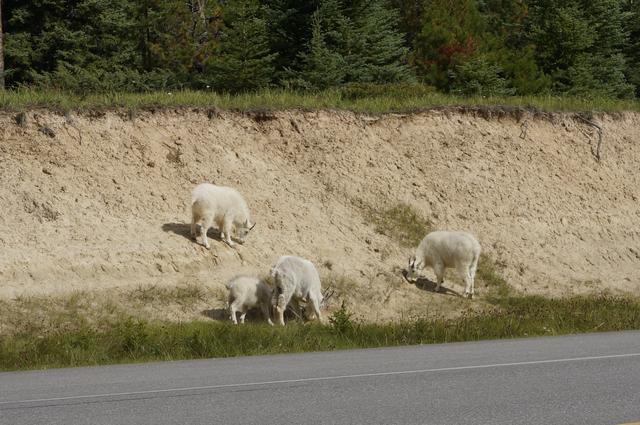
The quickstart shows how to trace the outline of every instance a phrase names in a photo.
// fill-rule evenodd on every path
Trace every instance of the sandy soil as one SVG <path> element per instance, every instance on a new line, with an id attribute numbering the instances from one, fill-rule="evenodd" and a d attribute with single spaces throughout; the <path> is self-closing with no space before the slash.
<path id="1" fill-rule="evenodd" d="M 375 231 L 366 216 L 370 208 L 383 209 L 402 202 L 410 204 L 441 229 L 466 229 L 477 235 L 485 251 L 499 263 L 507 280 L 517 291 L 554 295 L 602 291 L 637 293 L 640 282 L 640 113 L 595 116 L 604 129 L 601 162 L 594 157 L 596 130 L 571 114 L 491 114 L 449 109 L 405 115 L 391 114 L 378 116 L 332 111 L 308 112 L 299 111 L 247 114 L 221 111 L 175 110 L 60 115 L 52 112 L 30 111 L 25 125 L 17 125 L 14 114 L 0 113 L 0 298 L 7 299 L 21 295 L 55 295 L 77 290 L 100 291 L 151 285 L 202 285 L 214 290 L 238 272 L 266 274 L 279 255 L 294 254 L 314 260 L 322 274 L 353 280 L 348 301 L 352 309 L 367 320 L 386 320 L 467 306 L 468 301 L 419 289 L 399 277 L 410 251 Z M 235 250 L 214 239 L 210 251 L 188 239 L 189 191 L 202 181 L 234 186 L 245 195 L 257 225 L 245 245 Z"/>

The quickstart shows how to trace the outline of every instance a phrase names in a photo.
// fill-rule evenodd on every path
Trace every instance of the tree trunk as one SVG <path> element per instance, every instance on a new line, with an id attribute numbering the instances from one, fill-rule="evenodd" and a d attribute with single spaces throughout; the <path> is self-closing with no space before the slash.
<path id="1" fill-rule="evenodd" d="M 5 86 L 4 79 L 4 58 L 3 41 L 2 18 L 2 0 L 0 0 L 0 91 L 4 90 Z"/>

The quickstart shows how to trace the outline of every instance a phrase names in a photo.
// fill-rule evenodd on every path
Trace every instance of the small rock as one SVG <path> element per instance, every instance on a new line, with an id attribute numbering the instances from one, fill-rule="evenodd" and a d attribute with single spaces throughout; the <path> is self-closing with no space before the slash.
<path id="1" fill-rule="evenodd" d="M 52 171 L 48 168 L 46 167 L 42 169 L 42 171 L 43 173 L 48 175 L 52 175 Z"/>
<path id="2" fill-rule="evenodd" d="M 27 117 L 26 113 L 22 112 L 15 116 L 15 118 L 16 124 L 22 127 L 24 127 L 27 123 Z"/>
<path id="3" fill-rule="evenodd" d="M 55 132 L 50 128 L 45 126 L 41 126 L 38 130 L 42 133 L 52 138 L 55 138 Z"/>
<path id="4" fill-rule="evenodd" d="M 154 166 L 155 168 L 155 162 L 153 161 L 148 161 L 146 165 L 149 167 L 153 168 Z"/>

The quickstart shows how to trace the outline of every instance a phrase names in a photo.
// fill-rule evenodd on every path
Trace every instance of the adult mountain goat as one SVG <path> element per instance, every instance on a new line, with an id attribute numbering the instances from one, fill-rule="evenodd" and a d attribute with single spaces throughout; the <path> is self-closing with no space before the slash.
<path id="1" fill-rule="evenodd" d="M 207 183 L 202 183 L 194 188 L 192 192 L 191 207 L 192 211 L 191 236 L 196 240 L 196 225 L 200 225 L 200 232 L 203 245 L 209 250 L 210 246 L 207 237 L 207 231 L 215 221 L 221 237 L 230 247 L 235 245 L 231 238 L 232 230 L 235 226 L 236 238 L 240 243 L 244 243 L 249 232 L 256 225 L 251 223 L 249 210 L 246 202 L 237 190 L 229 187 L 219 186 Z"/>
<path id="2" fill-rule="evenodd" d="M 439 291 L 444 279 L 444 272 L 446 268 L 455 268 L 466 284 L 465 295 L 473 299 L 474 291 L 474 280 L 481 249 L 480 245 L 474 236 L 466 232 L 450 231 L 435 231 L 426 235 L 417 248 L 414 256 L 410 258 L 408 278 L 414 278 L 417 272 L 428 266 L 432 267 L 436 275 L 437 281 L 436 291 Z"/>
<path id="3" fill-rule="evenodd" d="M 311 305 L 318 320 L 321 320 L 320 307 L 323 300 L 323 296 L 321 290 L 321 282 L 317 271 L 313 263 L 303 258 L 292 256 L 281 256 L 271 270 L 271 274 L 275 282 L 276 308 L 280 325 L 284 325 L 284 313 L 288 304 L 293 301 L 296 305 L 298 301 L 304 301 Z"/>

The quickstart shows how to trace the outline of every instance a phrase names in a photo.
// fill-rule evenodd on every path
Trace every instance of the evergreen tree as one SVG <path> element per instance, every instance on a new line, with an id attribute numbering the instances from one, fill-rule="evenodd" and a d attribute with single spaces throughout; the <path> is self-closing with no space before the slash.
<path id="1" fill-rule="evenodd" d="M 624 74 L 626 65 L 622 50 L 626 40 L 622 22 L 623 17 L 619 0 L 531 0 L 531 12 L 529 24 L 529 34 L 536 46 L 536 56 L 541 69 L 552 78 L 554 89 L 558 92 L 586 96 L 629 97 L 632 93 L 632 86 L 627 83 Z"/>
<path id="2" fill-rule="evenodd" d="M 224 24 L 219 40 L 219 47 L 216 51 L 217 55 L 210 61 L 207 72 L 203 81 L 209 83 L 218 90 L 228 92 L 237 92 L 255 89 L 268 86 L 273 82 L 274 72 L 274 60 L 277 54 L 270 51 L 269 40 L 266 23 L 261 14 L 263 10 L 256 0 L 231 0 L 223 10 Z"/>
<path id="3" fill-rule="evenodd" d="M 505 78 L 517 94 L 525 95 L 546 92 L 550 84 L 549 78 L 541 71 L 536 62 L 534 45 L 525 38 L 524 23 L 528 13 L 528 8 L 524 0 L 478 0 L 478 10 L 483 17 L 485 28 L 482 37 L 482 42 L 478 50 L 482 52 L 482 59 L 492 66 L 501 70 L 499 74 Z"/>
<path id="4" fill-rule="evenodd" d="M 398 11 L 400 18 L 398 25 L 398 29 L 405 35 L 408 45 L 411 45 L 414 39 L 416 39 L 422 28 L 422 22 L 425 5 L 425 1 L 421 0 L 390 0 L 390 4 Z"/>
<path id="5" fill-rule="evenodd" d="M 140 43 L 143 54 L 145 69 L 160 68 L 171 73 L 174 84 L 190 86 L 207 72 L 207 64 L 213 59 L 214 52 L 219 46 L 218 37 L 221 31 L 222 23 L 222 8 L 217 0 L 145 0 L 146 5 L 140 22 L 143 38 Z"/>
<path id="6" fill-rule="evenodd" d="M 403 82 L 412 80 L 412 76 L 408 67 L 404 61 L 408 52 L 403 36 L 398 29 L 399 15 L 398 11 L 387 6 L 385 0 L 371 0 L 360 2 L 351 2 L 351 7 L 346 11 L 350 16 L 352 24 L 346 39 L 346 49 L 344 56 L 348 65 L 346 80 L 354 82 L 381 83 L 388 83 Z"/>
<path id="7" fill-rule="evenodd" d="M 625 59 L 627 63 L 626 74 L 627 81 L 635 86 L 635 93 L 636 97 L 640 97 L 640 1 L 636 0 L 623 0 L 622 4 L 622 8 L 624 15 L 624 24 L 625 32 L 628 36 L 628 40 L 624 48 Z"/>
<path id="8" fill-rule="evenodd" d="M 308 89 L 312 88 L 321 89 L 339 85 L 344 81 L 347 70 L 346 63 L 341 51 L 344 51 L 344 41 L 350 24 L 343 13 L 337 0 L 324 0 L 314 13 L 312 19 L 312 35 L 306 50 L 298 56 L 301 63 L 301 71 L 292 73 L 296 76 L 291 82 L 296 86 Z"/>
<path id="9" fill-rule="evenodd" d="M 450 71 L 473 56 L 480 48 L 483 42 L 482 35 L 485 30 L 483 18 L 479 11 L 475 0 L 461 0 L 452 7 L 452 2 L 448 0 L 423 0 L 423 11 L 421 19 L 421 29 L 412 42 L 412 52 L 410 56 L 410 61 L 419 76 L 423 81 L 447 92 L 450 88 Z"/>
<path id="10" fill-rule="evenodd" d="M 140 64 L 135 33 L 135 5 L 133 0 L 33 0 L 27 1 L 5 0 L 5 11 L 11 32 L 7 33 L 5 50 L 9 84 L 38 82 L 73 87 L 76 83 L 88 85 L 99 81 L 101 89 L 135 80 L 132 76 L 138 74 L 127 72 Z M 103 78 L 95 78 L 91 75 L 96 70 L 103 70 Z"/>
<path id="11" fill-rule="evenodd" d="M 515 90 L 509 87 L 507 79 L 503 75 L 503 70 L 498 66 L 492 63 L 481 56 L 477 56 L 459 65 L 451 71 L 452 85 L 452 92 L 469 96 L 471 95 L 490 96 L 502 96 L 513 95 Z"/>
<path id="12" fill-rule="evenodd" d="M 383 0 L 372 0 L 365 2 L 345 2 L 338 0 L 321 0 L 319 5 L 312 18 L 312 36 L 305 49 L 298 57 L 300 65 L 296 81 L 306 87 L 322 88 L 337 85 L 343 82 L 387 83 L 407 81 L 413 79 L 410 70 L 403 62 L 407 52 L 402 35 L 396 28 L 398 17 L 397 11 L 388 8 Z"/>
<path id="13" fill-rule="evenodd" d="M 276 69 L 276 79 L 281 80 L 287 80 L 291 78 L 292 71 L 300 71 L 302 66 L 300 53 L 309 48 L 313 28 L 312 19 L 314 14 L 321 4 L 321 0 L 261 0 L 268 31 L 271 50 L 278 53 L 273 63 Z"/>
<path id="14" fill-rule="evenodd" d="M 2 13 L 2 0 L 0 0 L 0 91 L 4 90 L 5 86 L 4 77 L 4 59 L 3 36 Z"/>

